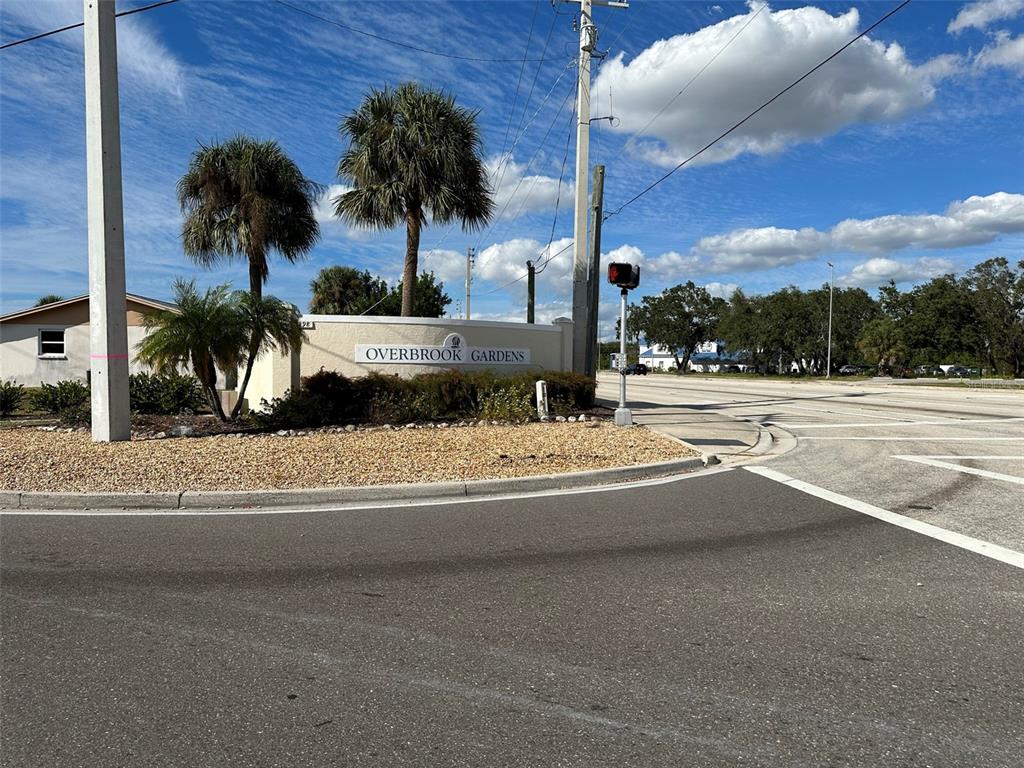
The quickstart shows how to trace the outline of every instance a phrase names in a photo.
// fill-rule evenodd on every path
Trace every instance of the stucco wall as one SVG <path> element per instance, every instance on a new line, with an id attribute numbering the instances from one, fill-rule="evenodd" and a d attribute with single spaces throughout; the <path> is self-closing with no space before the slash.
<path id="1" fill-rule="evenodd" d="M 512 373 L 527 370 L 570 370 L 572 363 L 572 323 L 560 320 L 551 325 L 536 325 L 484 321 L 417 318 L 305 315 L 307 341 L 295 360 L 273 353 L 261 357 L 255 364 L 246 397 L 251 406 L 258 409 L 261 399 L 271 400 L 297 384 L 300 377 L 311 375 L 322 368 L 335 371 L 349 377 L 363 376 L 372 371 L 397 374 L 404 377 L 456 368 L 469 371 L 493 368 L 498 372 Z M 478 363 L 452 364 L 381 364 L 356 362 L 356 344 L 441 346 L 451 333 L 461 334 L 467 346 L 474 348 L 529 349 L 529 364 L 490 365 Z"/>
<path id="2" fill-rule="evenodd" d="M 52 384 L 65 379 L 87 380 L 87 372 L 90 367 L 89 324 L 68 326 L 53 322 L 25 324 L 6 322 L 0 325 L 0 379 L 13 381 L 26 386 L 38 386 L 41 382 Z M 38 337 L 40 328 L 65 330 L 65 356 L 61 358 L 40 357 Z M 134 347 L 145 335 L 145 329 L 137 325 L 131 325 L 127 328 L 130 359 L 130 373 L 148 370 L 133 359 Z"/>

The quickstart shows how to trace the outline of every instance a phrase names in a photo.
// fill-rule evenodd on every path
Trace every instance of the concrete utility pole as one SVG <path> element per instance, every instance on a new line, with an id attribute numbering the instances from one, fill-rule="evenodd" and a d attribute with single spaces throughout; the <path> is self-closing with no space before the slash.
<path id="1" fill-rule="evenodd" d="M 574 323 L 573 356 L 573 370 L 581 373 L 587 370 L 588 338 L 596 333 L 596 329 L 588 328 L 590 313 L 588 307 L 590 293 L 588 287 L 590 271 L 587 231 L 589 177 L 590 77 L 590 57 L 597 49 L 598 31 L 592 16 L 592 5 L 609 7 L 628 8 L 628 3 L 615 0 L 566 0 L 580 4 L 579 29 L 580 41 L 578 72 L 576 164 L 575 186 L 573 288 L 572 319 Z"/>
<path id="2" fill-rule="evenodd" d="M 527 324 L 535 324 L 535 264 L 531 261 L 527 261 L 527 286 L 528 290 L 527 303 Z"/>
<path id="3" fill-rule="evenodd" d="M 84 0 L 84 52 L 88 202 L 88 251 L 90 294 L 91 423 L 92 439 L 97 442 L 130 440 L 130 410 L 128 380 L 128 358 L 119 113 L 115 0 Z"/>
<path id="4" fill-rule="evenodd" d="M 831 355 L 832 333 L 833 298 L 834 278 L 834 267 L 831 262 L 827 262 L 830 269 L 829 298 L 828 340 L 827 350 L 826 378 L 830 380 L 831 368 Z"/>
<path id="5" fill-rule="evenodd" d="M 472 269 L 474 261 L 474 250 L 471 246 L 467 248 L 466 265 L 465 292 L 466 293 L 465 308 L 465 319 L 470 319 L 471 282 L 472 278 Z"/>
<path id="6" fill-rule="evenodd" d="M 600 272 L 601 230 L 603 211 L 603 193 L 605 170 L 604 165 L 595 165 L 590 215 L 589 265 L 588 288 L 588 313 L 585 364 L 584 374 L 591 377 L 596 376 L 598 362 L 597 345 L 598 314 L 600 294 Z"/>

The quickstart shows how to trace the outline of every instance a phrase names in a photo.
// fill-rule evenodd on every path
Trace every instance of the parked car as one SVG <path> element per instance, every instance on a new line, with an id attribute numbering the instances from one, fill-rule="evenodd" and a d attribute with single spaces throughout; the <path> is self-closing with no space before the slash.
<path id="1" fill-rule="evenodd" d="M 635 363 L 627 366 L 624 371 L 624 375 L 647 375 L 649 371 L 648 366 L 643 363 Z"/>
<path id="2" fill-rule="evenodd" d="M 970 375 L 970 370 L 964 366 L 954 365 L 947 369 L 946 374 L 947 377 L 964 378 L 968 378 Z"/>
<path id="3" fill-rule="evenodd" d="M 942 369 L 933 365 L 918 365 L 913 370 L 914 374 L 919 377 L 932 376 L 942 376 Z"/>
<path id="4" fill-rule="evenodd" d="M 843 375 L 859 375 L 862 371 L 861 367 L 854 365 L 848 364 L 839 368 L 838 374 Z"/>

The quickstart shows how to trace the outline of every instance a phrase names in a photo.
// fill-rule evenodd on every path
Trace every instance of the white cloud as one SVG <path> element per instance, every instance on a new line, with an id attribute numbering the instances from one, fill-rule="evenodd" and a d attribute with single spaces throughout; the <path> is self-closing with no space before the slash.
<path id="1" fill-rule="evenodd" d="M 486 164 L 492 187 L 494 191 L 495 209 L 502 219 L 513 219 L 525 214 L 552 209 L 559 198 L 564 205 L 572 200 L 574 186 L 572 182 L 563 179 L 560 186 L 558 178 L 537 174 L 529 174 L 529 164 L 517 163 L 510 155 L 490 157 Z"/>
<path id="2" fill-rule="evenodd" d="M 955 272 L 955 265 L 949 259 L 924 257 L 911 261 L 899 261 L 889 258 L 877 257 L 857 265 L 847 274 L 837 279 L 835 284 L 851 287 L 874 287 L 887 283 L 891 280 L 897 283 L 914 282 L 928 279 Z"/>
<path id="3" fill-rule="evenodd" d="M 947 31 L 951 33 L 958 33 L 969 28 L 985 29 L 993 22 L 1012 18 L 1024 12 L 1024 0 L 981 0 L 965 5 L 947 27 Z"/>
<path id="4" fill-rule="evenodd" d="M 788 265 L 812 259 L 828 248 L 829 236 L 812 228 L 803 228 L 799 230 L 765 227 L 761 228 L 737 230 L 727 234 L 702 238 L 693 248 L 693 252 L 703 257 L 703 271 L 714 272 L 747 271 Z"/>
<path id="5" fill-rule="evenodd" d="M 611 130 L 628 133 L 643 132 L 629 147 L 635 155 L 662 166 L 675 165 L 762 102 L 767 94 L 772 94 L 839 48 L 857 33 L 861 18 L 855 8 L 835 17 L 813 6 L 795 9 L 763 12 L 753 19 L 737 41 L 688 87 L 684 98 L 675 99 L 659 116 L 659 110 L 749 21 L 749 14 L 732 17 L 694 32 L 657 41 L 626 64 L 622 53 L 606 62 L 600 69 L 592 92 L 605 94 L 611 88 L 621 123 Z M 845 53 L 706 153 L 698 162 L 725 162 L 743 153 L 772 154 L 796 142 L 818 140 L 851 124 L 897 120 L 932 101 L 935 81 L 952 69 L 952 59 L 945 58 L 938 64 L 915 66 L 907 58 L 902 47 L 865 38 L 852 45 Z"/>
<path id="6" fill-rule="evenodd" d="M 1005 68 L 1024 76 L 1024 34 L 1013 38 L 1005 30 L 995 33 L 994 41 L 979 51 L 974 60 L 975 66 L 981 69 L 998 68 Z"/>
<path id="7" fill-rule="evenodd" d="M 881 254 L 910 247 L 945 249 L 990 243 L 1003 234 L 1024 232 L 1024 195 L 1002 192 L 985 196 L 974 196 L 950 204 L 944 214 L 888 215 L 863 220 L 849 219 L 840 222 L 828 232 L 806 227 L 798 230 L 769 227 L 737 230 L 726 234 L 702 238 L 691 250 L 691 256 L 699 257 L 699 263 L 689 266 L 692 272 L 719 273 L 765 269 L 812 260 L 824 253 L 835 251 L 851 251 Z"/>
<path id="8" fill-rule="evenodd" d="M 737 283 L 708 282 L 704 287 L 711 296 L 728 300 L 739 287 Z"/>
<path id="9" fill-rule="evenodd" d="M 606 264 L 612 262 L 623 262 L 641 266 L 641 280 L 653 278 L 668 281 L 684 278 L 693 272 L 699 266 L 699 260 L 694 256 L 681 254 L 675 251 L 669 251 L 654 257 L 650 258 L 638 247 L 629 244 L 625 244 L 602 254 L 602 262 Z"/>

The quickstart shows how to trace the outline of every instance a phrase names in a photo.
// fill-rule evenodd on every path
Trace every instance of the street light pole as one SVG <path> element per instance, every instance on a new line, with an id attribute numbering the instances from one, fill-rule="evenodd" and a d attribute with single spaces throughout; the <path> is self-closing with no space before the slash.
<path id="1" fill-rule="evenodd" d="M 620 390 L 619 404 L 614 414 L 614 418 L 616 426 L 632 426 L 632 417 L 630 409 L 626 405 L 626 345 L 627 331 L 626 327 L 628 290 L 624 286 L 621 290 L 620 326 L 620 354 L 619 358 Z"/>
<path id="2" fill-rule="evenodd" d="M 832 322 L 833 306 L 834 272 L 834 265 L 830 262 L 826 262 L 830 268 L 830 281 L 828 332 L 827 360 L 826 369 L 826 379 L 830 379 L 831 369 Z"/>

